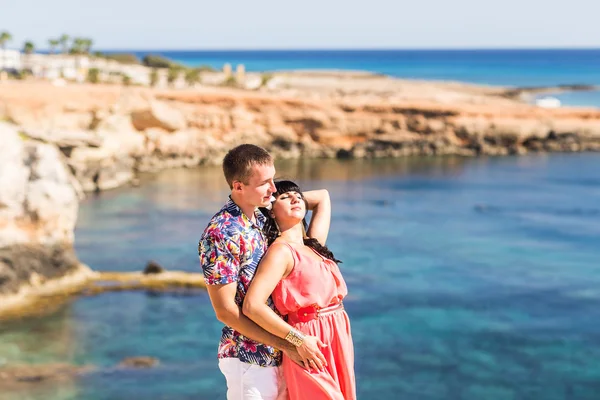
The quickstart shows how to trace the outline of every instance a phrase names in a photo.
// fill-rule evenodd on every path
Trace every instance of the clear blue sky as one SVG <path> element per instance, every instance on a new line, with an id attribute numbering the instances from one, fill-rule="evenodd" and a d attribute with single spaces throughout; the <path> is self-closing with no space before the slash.
<path id="1" fill-rule="evenodd" d="M 262 49 L 333 48 L 487 48 L 510 47 L 600 47 L 600 0 L 413 0 L 409 2 L 400 0 L 306 0 L 300 1 L 230 0 L 226 1 L 176 0 L 158 1 L 154 0 L 0 0 L 0 30 L 9 30 L 15 38 L 9 47 L 20 47 L 25 40 L 33 40 L 39 49 L 47 47 L 47 39 L 64 33 L 93 38 L 95 49 Z"/>

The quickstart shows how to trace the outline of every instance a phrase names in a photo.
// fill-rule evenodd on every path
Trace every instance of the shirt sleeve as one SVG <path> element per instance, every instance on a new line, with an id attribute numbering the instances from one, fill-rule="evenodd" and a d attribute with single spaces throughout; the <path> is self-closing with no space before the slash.
<path id="1" fill-rule="evenodd" d="M 201 267 L 203 271 L 204 277 L 207 285 L 219 285 L 237 282 L 239 269 L 239 257 L 236 251 L 232 252 L 232 241 L 220 235 L 205 235 L 200 241 L 198 247 Z"/>

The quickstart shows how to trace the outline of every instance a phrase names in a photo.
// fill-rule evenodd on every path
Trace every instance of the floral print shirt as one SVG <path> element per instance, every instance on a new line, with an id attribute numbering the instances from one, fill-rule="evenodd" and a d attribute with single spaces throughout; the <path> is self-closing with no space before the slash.
<path id="1" fill-rule="evenodd" d="M 252 222 L 231 199 L 224 206 L 210 221 L 201 237 L 198 247 L 200 262 L 207 285 L 221 285 L 235 283 L 237 287 L 235 299 L 236 304 L 241 307 L 250 283 L 258 265 L 267 248 L 267 244 L 262 232 L 265 218 L 258 210 L 255 214 L 256 223 Z M 230 327 L 224 326 L 218 350 L 218 358 L 238 358 L 240 361 L 265 367 L 270 366 L 279 366 L 281 362 L 281 351 L 257 342 L 244 336 Z M 271 308 L 276 310 L 270 297 L 268 303 Z"/>

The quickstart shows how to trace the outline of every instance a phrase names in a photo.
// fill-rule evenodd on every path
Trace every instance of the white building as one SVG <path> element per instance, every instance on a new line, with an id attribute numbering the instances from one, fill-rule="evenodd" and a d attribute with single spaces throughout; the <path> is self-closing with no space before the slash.
<path id="1" fill-rule="evenodd" d="M 15 69 L 20 70 L 22 67 L 22 57 L 21 53 L 17 50 L 13 50 L 9 49 L 4 50 L 0 49 L 0 70 L 5 69 Z"/>

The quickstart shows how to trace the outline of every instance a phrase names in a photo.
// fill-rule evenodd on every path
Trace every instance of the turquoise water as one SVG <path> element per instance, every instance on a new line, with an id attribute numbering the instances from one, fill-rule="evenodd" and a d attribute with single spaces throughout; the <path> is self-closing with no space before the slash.
<path id="1" fill-rule="evenodd" d="M 306 188 L 329 188 L 334 206 L 330 247 L 344 262 L 341 266 L 351 293 L 345 301 L 352 323 L 357 359 L 356 365 L 359 399 L 598 399 L 600 382 L 600 154 L 572 154 L 479 159 L 443 158 L 360 161 L 304 161 L 277 165 L 281 177 L 297 177 Z M 204 291 L 183 291 L 175 294 L 115 293 L 79 299 L 47 317 L 0 325 L 0 357 L 3 361 L 68 362 L 97 365 L 103 368 L 83 379 L 36 393 L 4 394 L 7 399 L 55 400 L 154 399 L 225 399 L 224 381 L 217 368 L 215 356 L 220 328 Z M 82 205 L 76 234 L 78 255 L 97 270 L 139 271 L 152 258 L 168 268 L 198 271 L 196 243 L 207 221 L 226 199 L 227 190 L 218 168 L 206 167 L 195 170 L 167 171 L 147 179 L 140 188 L 123 188 L 89 197 Z M 113 368 L 122 358 L 141 355 L 159 357 L 161 365 L 152 370 L 124 371 Z"/>
<path id="2" fill-rule="evenodd" d="M 161 54 L 185 65 L 192 66 L 209 65 L 220 70 L 226 62 L 233 65 L 244 64 L 248 71 L 298 70 L 332 69 L 337 70 L 357 70 L 374 72 L 401 78 L 466 82 L 489 85 L 516 86 L 550 86 L 572 84 L 600 85 L 600 49 L 552 49 L 484 50 L 290 50 L 252 51 L 153 51 L 152 54 Z M 595 91 L 581 95 L 577 93 L 563 95 L 561 101 L 566 105 L 583 105 L 600 107 L 600 92 Z M 136 52 L 141 58 L 149 52 Z"/>
<path id="3" fill-rule="evenodd" d="M 569 92 L 561 93 L 551 96 L 560 100 L 562 104 L 573 106 L 591 106 L 600 107 L 600 91 L 583 91 L 579 92 Z"/>

